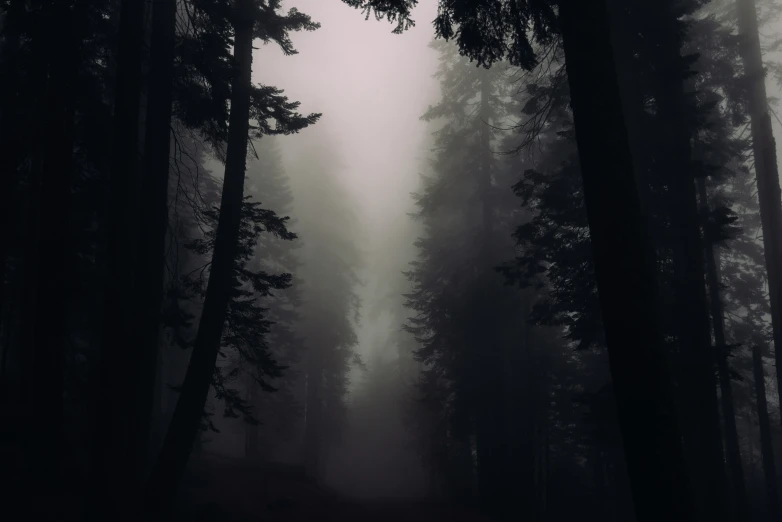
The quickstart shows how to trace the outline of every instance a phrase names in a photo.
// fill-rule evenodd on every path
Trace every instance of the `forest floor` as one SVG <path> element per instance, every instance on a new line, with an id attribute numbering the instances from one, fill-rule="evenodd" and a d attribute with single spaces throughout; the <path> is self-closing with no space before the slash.
<path id="1" fill-rule="evenodd" d="M 363 500 L 351 499 L 320 485 L 305 475 L 300 467 L 276 464 L 252 465 L 214 455 L 203 454 L 193 460 L 188 477 L 181 490 L 179 511 L 182 521 L 205 522 L 375 522 L 490 522 L 487 518 L 458 511 L 441 504 L 420 500 Z"/>

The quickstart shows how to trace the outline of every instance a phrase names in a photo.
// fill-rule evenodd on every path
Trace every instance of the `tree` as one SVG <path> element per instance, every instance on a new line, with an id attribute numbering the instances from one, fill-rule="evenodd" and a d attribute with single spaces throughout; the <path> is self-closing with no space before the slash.
<path id="1" fill-rule="evenodd" d="M 300 318 L 297 329 L 304 340 L 304 352 L 299 366 L 304 407 L 302 456 L 307 473 L 320 481 L 327 477 L 331 451 L 341 440 L 347 412 L 346 399 L 351 368 L 363 366 L 355 348 L 358 341 L 356 329 L 361 303 L 356 289 L 360 283 L 358 272 L 363 259 L 355 240 L 362 232 L 348 190 L 340 176 L 343 165 L 327 129 L 318 129 L 298 139 L 301 150 L 307 151 L 290 168 L 292 189 L 296 197 L 294 208 L 302 243 L 299 253 L 301 289 Z"/>
<path id="2" fill-rule="evenodd" d="M 482 64 L 489 64 L 508 54 L 512 63 L 530 66 L 536 61 L 525 32 L 530 26 L 538 37 L 544 40 L 558 27 L 561 31 L 592 246 L 592 252 L 620 424 L 638 521 L 663 519 L 690 520 L 693 514 L 669 375 L 665 361 L 655 276 L 624 119 L 608 24 L 606 2 L 577 2 L 564 0 L 559 3 L 558 24 L 552 7 L 546 3 L 526 4 L 522 10 L 515 2 L 457 2 L 441 10 L 435 25 L 438 35 L 446 38 L 455 37 L 462 51 Z M 656 420 L 652 429 L 641 428 L 643 419 L 650 416 Z M 488 15 L 476 16 L 484 10 Z"/>
<path id="3" fill-rule="evenodd" d="M 736 5 L 740 43 L 739 47 L 743 61 L 746 84 L 747 105 L 750 118 L 755 171 L 762 224 L 764 252 L 768 279 L 775 352 L 775 360 L 778 367 L 782 366 L 782 350 L 776 348 L 782 345 L 782 275 L 777 271 L 782 258 L 782 192 L 779 185 L 779 174 L 776 153 L 776 143 L 774 139 L 769 111 L 765 85 L 765 75 L 759 37 L 758 17 L 754 0 L 737 0 Z M 782 372 L 777 372 L 777 389 L 782 400 Z"/>
<path id="4" fill-rule="evenodd" d="M 139 487 L 136 456 L 138 441 L 147 434 L 138 430 L 135 396 L 139 359 L 130 357 L 139 340 L 130 320 L 133 315 L 131 304 L 124 294 L 126 286 L 135 287 L 135 248 L 138 230 L 133 210 L 138 208 L 140 178 L 142 70 L 145 7 L 141 1 L 125 0 L 121 2 L 112 142 L 112 161 L 109 174 L 110 210 L 107 237 L 106 278 L 102 348 L 100 353 L 99 388 L 113 392 L 99 394 L 97 407 L 96 438 L 93 455 L 93 490 L 97 498 L 92 505 L 95 519 L 105 517 L 113 507 L 123 505 L 120 497 Z M 117 456 L 124 459 L 121 465 L 115 465 Z M 122 487 L 110 487 L 115 480 L 121 483 Z"/>
<path id="5" fill-rule="evenodd" d="M 317 115 L 303 117 L 294 112 L 298 104 L 289 102 L 274 88 L 254 88 L 251 83 L 252 57 L 252 42 L 254 38 L 275 42 L 288 54 L 295 52 L 288 37 L 288 32 L 302 29 L 313 30 L 318 27 L 306 16 L 293 9 L 285 16 L 278 15 L 279 1 L 260 6 L 249 0 L 236 0 L 231 15 L 234 32 L 234 55 L 236 69 L 232 84 L 230 120 L 225 162 L 226 167 L 218 222 L 215 234 L 210 275 L 196 339 L 181 394 L 148 487 L 150 506 L 154 509 L 164 508 L 171 500 L 183 472 L 196 435 L 214 370 L 233 284 L 233 265 L 236 259 L 240 231 L 246 158 L 251 116 L 258 121 L 257 134 L 288 134 L 296 132 L 317 120 Z M 278 125 L 272 129 L 267 120 L 273 117 Z"/>

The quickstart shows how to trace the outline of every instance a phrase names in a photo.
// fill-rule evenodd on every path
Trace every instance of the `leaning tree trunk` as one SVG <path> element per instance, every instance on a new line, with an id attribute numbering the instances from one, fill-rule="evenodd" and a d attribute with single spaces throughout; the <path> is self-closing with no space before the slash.
<path id="1" fill-rule="evenodd" d="M 694 512 L 668 369 L 664 354 L 656 284 L 656 275 L 647 238 L 624 120 L 612 48 L 605 0 L 560 0 L 560 20 L 591 239 L 595 273 L 599 292 L 618 416 L 638 522 L 681 521 L 694 519 Z"/>
<path id="2" fill-rule="evenodd" d="M 752 350 L 753 362 L 753 376 L 755 384 L 756 399 L 761 442 L 761 450 L 767 497 L 769 522 L 776 522 L 781 519 L 778 484 L 776 472 L 773 446 L 772 442 L 765 387 L 765 377 L 760 346 L 754 346 Z"/>
<path id="3" fill-rule="evenodd" d="M 723 306 L 720 294 L 719 272 L 712 239 L 708 233 L 708 228 L 704 227 L 706 231 L 704 235 L 705 239 L 705 254 L 711 314 L 718 361 L 719 379 L 721 398 L 722 413 L 724 424 L 726 453 L 731 483 L 733 487 L 733 498 L 734 520 L 738 522 L 748 521 L 750 510 L 741 456 L 728 358 L 728 349 L 724 329 L 724 317 Z M 703 221 L 708 222 L 709 209 L 705 179 L 699 178 L 697 182 L 702 211 Z"/>
<path id="4" fill-rule="evenodd" d="M 138 0 L 123 0 L 121 7 L 114 110 L 112 154 L 109 177 L 109 219 L 107 234 L 105 283 L 101 350 L 97 375 L 92 478 L 93 482 L 90 516 L 99 521 L 125 513 L 129 504 L 124 498 L 134 498 L 135 442 L 140 435 L 135 420 L 135 378 L 139 361 L 135 354 L 138 339 L 136 327 L 131 324 L 133 295 L 135 291 L 135 263 L 136 217 L 138 213 L 140 134 L 145 3 Z"/>
<path id="5" fill-rule="evenodd" d="M 765 82 L 765 75 L 760 44 L 758 22 L 755 0 L 736 0 L 739 33 L 741 38 L 740 48 L 748 89 L 748 105 L 754 157 L 754 164 L 758 194 L 763 240 L 765 261 L 768 279 L 776 368 L 782 368 L 782 276 L 780 264 L 782 260 L 782 194 L 780 187 L 776 148 L 768 106 Z M 777 394 L 782 400 L 782 371 L 776 370 Z"/>
<path id="6" fill-rule="evenodd" d="M 140 330 L 140 344 L 136 347 L 140 361 L 140 368 L 136 383 L 137 395 L 136 411 L 139 437 L 136 443 L 137 476 L 139 481 L 144 480 L 149 457 L 152 406 L 154 401 L 164 288 L 165 242 L 168 219 L 168 192 L 171 137 L 170 133 L 173 97 L 173 78 L 177 0 L 157 0 L 152 6 L 149 82 L 147 99 L 144 153 L 144 171 L 142 177 L 141 223 L 138 239 L 138 285 L 134 312 L 139 315 L 135 326 Z"/>
<path id="7" fill-rule="evenodd" d="M 236 65 L 236 73 L 232 83 L 231 107 L 223 188 L 219 218 L 217 226 L 210 274 L 196 340 L 181 391 L 165 440 L 148 485 L 148 507 L 154 511 L 165 510 L 169 508 L 174 497 L 197 435 L 205 402 L 207 398 L 220 345 L 232 287 L 240 226 L 245 173 L 250 111 L 250 95 L 253 41 L 252 0 L 236 0 L 234 10 L 234 58 Z"/>

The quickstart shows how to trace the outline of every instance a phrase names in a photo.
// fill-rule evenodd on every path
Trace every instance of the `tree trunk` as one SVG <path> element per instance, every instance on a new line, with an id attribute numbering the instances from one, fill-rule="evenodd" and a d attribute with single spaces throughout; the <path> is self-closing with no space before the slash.
<path id="1" fill-rule="evenodd" d="M 2 24 L 3 37 L 0 52 L 0 76 L 4 79 L 0 84 L 0 310 L 4 309 L 6 290 L 6 281 L 7 260 L 12 241 L 12 197 L 18 178 L 18 171 L 21 132 L 18 126 L 17 107 L 18 74 L 19 64 L 20 31 L 22 11 L 22 4 L 17 2 L 11 4 L 4 14 Z M 0 401 L 5 400 L 5 384 L 0 380 Z"/>
<path id="2" fill-rule="evenodd" d="M 769 417 L 767 407 L 767 402 L 765 386 L 765 377 L 760 347 L 754 346 L 752 350 L 753 362 L 753 369 L 761 443 L 762 462 L 765 480 L 769 519 L 770 522 L 778 522 L 781 518 L 779 499 L 779 495 Z"/>
<path id="3" fill-rule="evenodd" d="M 219 349 L 233 281 L 241 217 L 249 126 L 253 28 L 251 0 L 236 0 L 234 6 L 234 56 L 236 71 L 232 84 L 231 107 L 224 179 L 219 219 L 217 226 L 210 274 L 196 340 L 178 401 L 162 449 L 151 476 L 148 491 L 149 507 L 154 511 L 169 509 L 174 497 L 197 435 L 204 405 L 208 395 Z"/>
<path id="4" fill-rule="evenodd" d="M 164 289 L 165 248 L 168 219 L 168 193 L 170 148 L 171 138 L 170 133 L 173 97 L 173 78 L 176 12 L 176 0 L 158 0 L 153 5 L 151 24 L 150 61 L 144 151 L 144 169 L 142 180 L 141 222 L 138 249 L 138 278 L 137 301 L 134 312 L 138 315 L 136 326 L 140 332 L 139 358 L 140 362 L 140 371 L 137 377 L 137 399 L 138 433 L 136 462 L 140 465 L 136 472 L 140 481 L 144 481 L 149 457 L 151 416 L 158 362 L 159 340 Z"/>
<path id="5" fill-rule="evenodd" d="M 594 263 L 617 406 L 617 414 L 623 438 L 625 454 L 638 522 L 691 521 L 694 517 L 687 466 L 684 461 L 677 417 L 675 411 L 668 368 L 664 357 L 655 272 L 647 239 L 622 110 L 605 0 L 560 0 L 560 19 L 591 239 Z"/>
<path id="6" fill-rule="evenodd" d="M 69 263 L 70 209 L 73 170 L 74 116 L 73 97 L 80 50 L 73 28 L 72 10 L 67 2 L 62 1 L 45 7 L 45 38 L 52 43 L 47 52 L 48 77 L 45 92 L 45 127 L 41 168 L 40 202 L 37 235 L 36 292 L 31 351 L 34 379 L 29 383 L 32 396 L 32 414 L 27 427 L 29 431 L 27 440 L 30 469 L 39 494 L 58 495 L 60 464 L 64 447 L 64 378 L 67 329 L 67 267 Z"/>
<path id="7" fill-rule="evenodd" d="M 138 0 L 123 0 L 121 7 L 114 110 L 112 156 L 109 179 L 109 223 L 107 233 L 106 270 L 102 340 L 97 380 L 93 459 L 93 500 L 90 504 L 95 521 L 117 516 L 128 512 L 125 496 L 134 497 L 138 486 L 134 480 L 136 476 L 135 442 L 141 436 L 135 417 L 135 381 L 139 360 L 133 355 L 138 345 L 137 328 L 132 323 L 133 312 L 132 304 L 136 279 L 136 217 L 138 213 L 140 136 L 140 108 L 142 89 L 142 61 L 143 57 L 145 2 Z"/>
<path id="8" fill-rule="evenodd" d="M 730 473 L 730 481 L 733 487 L 734 507 L 734 520 L 741 522 L 749 520 L 749 505 L 741 456 L 728 358 L 728 350 L 724 330 L 724 317 L 720 289 L 719 271 L 712 241 L 706 236 L 705 241 L 705 251 L 710 307 L 715 341 L 717 352 L 722 411 L 724 425 L 727 460 Z M 697 182 L 704 221 L 708 216 L 709 210 L 705 179 L 699 178 Z"/>
<path id="9" fill-rule="evenodd" d="M 748 81 L 748 103 L 758 197 L 763 239 L 765 261 L 768 279 L 776 368 L 782 368 L 782 291 L 782 275 L 779 270 L 782 259 L 782 195 L 781 195 L 775 143 L 770 116 L 768 111 L 764 69 L 760 44 L 758 22 L 755 0 L 736 0 L 741 53 L 745 75 Z M 782 399 L 782 371 L 776 371 L 777 389 L 780 399 Z"/>
<path id="10" fill-rule="evenodd" d="M 683 117 L 688 111 L 684 80 L 686 69 L 682 64 L 679 24 L 673 6 L 673 0 L 660 4 L 659 20 L 655 25 L 660 34 L 653 59 L 659 70 L 658 114 L 663 131 L 658 148 L 660 171 L 669 188 L 669 201 L 673 255 L 674 287 L 677 308 L 675 322 L 681 359 L 684 363 L 679 386 L 682 391 L 681 402 L 689 421 L 685 427 L 684 440 L 692 475 L 697 509 L 704 520 L 716 520 L 724 513 L 725 485 L 726 480 L 714 370 L 715 354 L 712 346 L 705 286 L 704 258 L 692 157 L 691 140 L 696 131 Z"/>
<path id="11" fill-rule="evenodd" d="M 479 114 L 481 156 L 475 175 L 478 198 L 481 209 L 481 239 L 478 272 L 482 277 L 480 282 L 483 304 L 471 329 L 473 335 L 472 350 L 477 358 L 475 368 L 481 368 L 477 377 L 479 388 L 477 407 L 477 438 L 480 464 L 478 470 L 479 493 L 483 511 L 497 515 L 500 519 L 505 517 L 505 504 L 510 498 L 508 478 L 505 472 L 508 460 L 506 432 L 505 402 L 507 393 L 501 376 L 503 372 L 503 358 L 502 347 L 495 332 L 496 317 L 491 303 L 495 287 L 492 250 L 493 243 L 492 178 L 491 123 L 492 119 L 491 96 L 492 85 L 488 70 L 480 70 L 480 92 L 481 98 Z"/>

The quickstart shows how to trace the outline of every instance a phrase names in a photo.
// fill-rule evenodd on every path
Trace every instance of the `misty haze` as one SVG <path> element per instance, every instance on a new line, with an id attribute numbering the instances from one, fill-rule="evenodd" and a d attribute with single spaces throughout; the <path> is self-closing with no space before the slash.
<path id="1" fill-rule="evenodd" d="M 0 521 L 103 522 L 459 522 L 782 522 L 782 414 L 782 198 L 777 145 L 782 68 L 782 2 L 764 0 L 0 0 Z"/>

